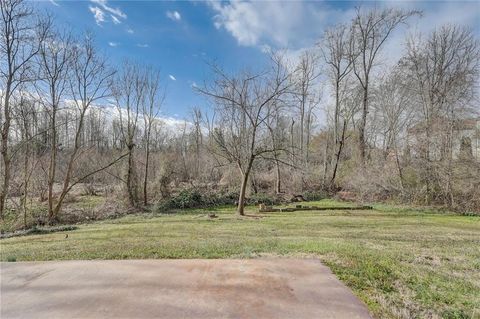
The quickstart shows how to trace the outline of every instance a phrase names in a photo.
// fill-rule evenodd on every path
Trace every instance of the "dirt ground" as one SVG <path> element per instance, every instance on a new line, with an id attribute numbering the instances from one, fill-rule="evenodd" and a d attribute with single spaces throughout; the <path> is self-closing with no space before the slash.
<path id="1" fill-rule="evenodd" d="M 317 260 L 309 259 L 185 260 L 134 260 L 1 263 L 1 318 L 155 318 L 363 318 L 371 318 L 366 308 L 330 271 Z"/>

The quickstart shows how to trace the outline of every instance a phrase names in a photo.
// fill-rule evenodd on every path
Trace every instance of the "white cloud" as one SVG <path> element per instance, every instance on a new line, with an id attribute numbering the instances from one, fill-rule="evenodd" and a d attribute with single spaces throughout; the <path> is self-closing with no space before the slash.
<path id="1" fill-rule="evenodd" d="M 169 74 L 169 78 L 173 81 L 176 81 L 176 79 L 173 75 Z"/>
<path id="2" fill-rule="evenodd" d="M 105 15 L 103 11 L 98 7 L 94 7 L 90 6 L 89 7 L 90 12 L 94 15 L 95 22 L 100 26 L 102 22 L 106 21 L 105 20 Z"/>
<path id="3" fill-rule="evenodd" d="M 122 11 L 118 8 L 114 8 L 108 5 L 106 0 L 89 0 L 97 6 L 89 6 L 90 11 L 93 13 L 96 23 L 100 26 L 105 20 L 105 12 L 109 12 L 111 20 L 114 24 L 120 24 L 122 19 L 126 19 L 127 15 Z"/>
<path id="4" fill-rule="evenodd" d="M 294 52 L 305 48 L 312 47 L 318 42 L 326 28 L 342 22 L 350 22 L 355 13 L 355 7 L 339 8 L 326 2 L 284 1 L 212 1 L 206 2 L 215 13 L 213 20 L 216 28 L 230 33 L 237 41 L 239 45 L 256 47 L 264 53 L 281 48 Z M 395 7 L 407 9 L 417 9 L 425 11 L 422 19 L 414 18 L 409 20 L 410 27 L 403 26 L 394 32 L 384 48 L 384 56 L 388 56 L 390 60 L 395 60 L 400 57 L 403 52 L 406 33 L 414 31 L 429 32 L 434 28 L 447 23 L 454 23 L 468 25 L 479 31 L 480 11 L 476 2 L 413 2 L 392 1 L 379 3 L 365 3 L 362 8 L 367 11 L 371 6 L 382 7 Z"/>
<path id="5" fill-rule="evenodd" d="M 305 38 L 311 38 L 311 36 L 321 30 L 321 25 L 331 17 L 326 16 L 325 10 L 326 6 L 322 4 L 297 1 L 264 1 L 246 2 L 232 1 L 227 3 L 215 2 L 209 2 L 210 7 L 216 12 L 214 19 L 214 24 L 217 29 L 224 29 L 230 33 L 237 41 L 240 45 L 251 46 L 266 44 L 280 46 L 284 47 L 301 45 Z"/>
<path id="6" fill-rule="evenodd" d="M 150 46 L 147 44 L 138 44 L 135 46 L 142 48 L 147 48 Z"/>
<path id="7" fill-rule="evenodd" d="M 92 0 L 90 1 L 100 6 L 106 11 L 118 17 L 125 19 L 127 18 L 127 15 L 122 11 L 118 8 L 114 8 L 109 6 L 108 7 L 107 0 Z"/>
<path id="8" fill-rule="evenodd" d="M 127 33 L 132 34 L 134 33 L 134 30 L 130 28 L 127 28 L 126 31 Z"/>
<path id="9" fill-rule="evenodd" d="M 121 22 L 116 16 L 112 15 L 110 15 L 113 23 L 116 24 L 120 24 Z"/>
<path id="10" fill-rule="evenodd" d="M 59 6 L 59 4 L 54 0 L 49 0 L 51 4 L 56 5 L 54 6 Z"/>
<path id="11" fill-rule="evenodd" d="M 191 122 L 177 118 L 179 114 L 176 114 L 173 116 L 160 115 L 155 117 L 155 120 L 159 121 L 168 134 L 176 135 L 183 131 L 183 128 L 190 128 L 193 126 Z M 105 115 L 106 119 L 106 125 L 112 125 L 113 121 L 118 121 L 120 118 L 120 114 L 121 112 L 124 119 L 127 116 L 126 113 L 127 112 L 125 108 L 118 108 L 112 104 L 107 105 L 94 105 L 86 112 L 101 112 Z M 144 129 L 143 115 L 140 112 L 139 117 L 139 129 L 142 130 Z M 74 109 L 72 105 L 72 113 Z"/>
<path id="12" fill-rule="evenodd" d="M 118 46 L 119 43 L 115 42 L 108 42 L 108 45 L 112 47 L 114 47 Z"/>
<path id="13" fill-rule="evenodd" d="M 181 20 L 181 16 L 179 12 L 177 11 L 167 11 L 166 14 L 166 16 L 170 19 L 174 21 L 179 21 Z"/>
<path id="14" fill-rule="evenodd" d="M 270 45 L 264 44 L 260 46 L 261 51 L 264 53 L 268 53 L 272 52 L 272 49 Z"/>

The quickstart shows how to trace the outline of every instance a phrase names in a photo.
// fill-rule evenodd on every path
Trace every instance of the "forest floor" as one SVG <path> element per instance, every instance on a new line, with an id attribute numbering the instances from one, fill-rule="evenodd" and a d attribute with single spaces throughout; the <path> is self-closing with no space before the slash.
<path id="1" fill-rule="evenodd" d="M 1 251 L 0 260 L 7 261 L 106 259 L 185 258 L 242 258 L 273 257 L 318 258 L 365 303 L 376 318 L 480 318 L 480 216 L 461 216 L 449 213 L 386 205 L 374 205 L 374 210 L 338 210 L 259 213 L 252 207 L 247 210 L 249 216 L 238 217 L 232 208 L 217 208 L 205 210 L 187 210 L 171 214 L 152 214 L 130 215 L 116 219 L 79 225 L 76 230 L 38 235 L 15 237 L 0 240 Z M 346 204 L 328 200 L 308 203 L 308 205 L 338 206 Z M 208 218 L 208 212 L 214 212 L 218 218 Z"/>

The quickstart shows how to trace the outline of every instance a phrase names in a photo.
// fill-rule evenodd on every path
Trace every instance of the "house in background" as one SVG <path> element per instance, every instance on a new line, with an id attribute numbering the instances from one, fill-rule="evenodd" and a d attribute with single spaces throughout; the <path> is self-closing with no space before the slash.
<path id="1" fill-rule="evenodd" d="M 468 119 L 460 119 L 455 122 L 453 127 L 454 131 L 453 136 L 453 159 L 468 158 L 473 158 L 480 161 L 480 118 L 470 118 Z M 448 121 L 443 118 L 438 118 L 432 122 L 430 132 L 430 139 L 429 152 L 430 160 L 435 161 L 442 160 L 446 151 L 446 147 L 448 139 L 448 133 L 451 128 Z M 426 133 L 426 122 L 421 122 L 408 129 L 408 146 L 411 152 L 412 156 L 419 156 L 427 152 Z"/>

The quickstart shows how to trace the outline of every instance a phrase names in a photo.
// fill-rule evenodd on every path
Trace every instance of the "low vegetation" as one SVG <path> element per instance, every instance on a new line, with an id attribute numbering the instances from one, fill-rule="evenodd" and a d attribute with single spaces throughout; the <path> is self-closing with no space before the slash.
<path id="1" fill-rule="evenodd" d="M 92 259 L 175 258 L 231 258 L 284 257 L 319 258 L 366 303 L 376 318 L 478 318 L 480 307 L 480 218 L 476 216 L 464 216 L 432 210 L 421 210 L 408 207 L 377 205 L 374 210 L 333 211 L 304 211 L 261 214 L 251 207 L 246 208 L 247 217 L 236 216 L 233 206 L 208 209 L 188 209 L 172 214 L 155 213 L 134 215 L 82 225 L 75 230 L 65 232 L 9 238 L 1 240 L 1 261 L 14 261 Z M 307 203 L 311 205 L 332 206 L 346 204 L 330 200 Z M 213 212 L 218 218 L 209 218 L 207 214 Z"/>
<path id="2" fill-rule="evenodd" d="M 479 107 L 480 43 L 477 31 L 462 24 L 437 25 L 427 32 L 416 30 L 423 12 L 398 6 L 366 5 L 349 11 L 349 19 L 317 29 L 323 32 L 294 55 L 277 47 L 265 51 L 266 56 L 247 65 L 221 65 L 207 60 L 209 74 L 190 87 L 205 100 L 198 100 L 182 121 L 162 117 L 164 104 L 170 108 L 185 105 L 177 101 L 165 101 L 167 85 L 158 60 L 148 66 L 140 53 L 117 63 L 106 55 L 92 33 L 71 31 L 54 18 L 54 14 L 40 12 L 32 0 L 0 0 L 0 227 L 1 261 L 149 258 L 245 258 L 285 256 L 319 258 L 364 301 L 377 318 L 480 318 L 480 128 Z M 258 213 L 250 205 L 276 205 L 290 201 L 293 196 L 312 201 L 309 205 L 331 205 L 335 210 Z M 326 197 L 363 202 L 393 201 L 410 205 L 435 205 L 445 212 L 376 204 L 372 210 L 348 210 Z M 399 37 L 403 38 L 397 59 L 387 54 L 386 44 Z M 107 10 L 106 1 L 95 0 Z M 445 210 L 464 213 L 458 216 Z"/>

